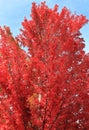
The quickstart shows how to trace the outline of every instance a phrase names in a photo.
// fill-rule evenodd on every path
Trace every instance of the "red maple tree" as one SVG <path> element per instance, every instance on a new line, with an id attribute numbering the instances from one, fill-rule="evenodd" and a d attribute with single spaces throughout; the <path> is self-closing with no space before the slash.
<path id="1" fill-rule="evenodd" d="M 9 27 L 0 28 L 0 126 L 1 130 L 74 130 L 78 129 L 83 130 L 88 130 L 89 126 L 89 100 L 88 102 L 89 96 L 89 54 L 86 54 L 84 50 L 85 45 L 84 40 L 81 36 L 80 30 L 82 26 L 88 22 L 85 16 L 81 15 L 72 14 L 65 6 L 60 13 L 58 10 L 58 4 L 51 10 L 44 2 L 37 6 L 34 2 L 32 5 L 31 19 L 29 21 L 25 18 L 22 23 L 23 27 L 21 30 L 21 34 L 14 38 L 11 33 Z M 28 53 L 21 49 L 21 46 L 28 47 Z"/>

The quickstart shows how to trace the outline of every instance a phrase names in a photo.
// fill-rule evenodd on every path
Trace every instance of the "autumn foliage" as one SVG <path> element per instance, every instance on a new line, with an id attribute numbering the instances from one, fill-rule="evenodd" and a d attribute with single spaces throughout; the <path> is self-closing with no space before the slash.
<path id="1" fill-rule="evenodd" d="M 84 40 L 81 36 L 80 30 L 88 21 L 85 16 L 73 14 L 65 7 L 58 13 L 58 5 L 55 5 L 53 9 L 48 8 L 44 1 L 41 5 L 32 4 L 31 18 L 27 21 L 26 17 L 22 23 L 23 27 L 20 34 L 15 38 L 11 34 L 9 27 L 4 26 L 2 29 L 0 26 L 0 130 L 79 130 L 89 130 L 89 54 L 86 54 L 84 50 L 85 45 Z M 27 47 L 28 49 L 27 51 L 23 50 L 22 47 Z"/>

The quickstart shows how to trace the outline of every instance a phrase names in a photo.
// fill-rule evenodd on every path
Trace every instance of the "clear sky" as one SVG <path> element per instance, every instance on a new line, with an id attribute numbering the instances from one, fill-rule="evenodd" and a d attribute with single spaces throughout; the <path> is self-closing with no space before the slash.
<path id="1" fill-rule="evenodd" d="M 26 15 L 27 18 L 29 18 L 29 16 L 31 9 L 31 3 L 34 1 L 32 0 L 0 0 L 0 26 L 6 25 L 10 27 L 13 34 L 15 37 L 18 33 L 19 35 L 19 28 L 21 28 L 21 23 Z M 82 14 L 86 16 L 89 20 L 89 0 L 45 0 L 46 1 L 47 5 L 52 8 L 55 4 L 58 4 L 59 6 L 59 10 L 60 10 L 65 6 L 69 9 L 70 9 L 72 13 L 75 12 L 78 14 Z M 89 52 L 89 23 L 87 24 L 81 29 L 82 35 L 85 40 L 86 47 L 85 50 L 87 52 Z M 45 1 L 43 0 L 34 0 L 37 4 L 43 1 Z"/>

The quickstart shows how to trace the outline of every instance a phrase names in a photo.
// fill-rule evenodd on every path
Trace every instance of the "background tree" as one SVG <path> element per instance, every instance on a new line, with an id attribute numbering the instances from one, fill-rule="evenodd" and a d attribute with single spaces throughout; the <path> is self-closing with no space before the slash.
<path id="1" fill-rule="evenodd" d="M 88 130 L 89 126 L 89 109 L 88 111 L 89 103 L 89 55 L 85 53 L 83 49 L 85 45 L 84 40 L 81 36 L 80 30 L 82 26 L 88 22 L 85 16 L 81 15 L 72 14 L 65 6 L 60 13 L 58 10 L 58 4 L 52 9 L 48 8 L 44 2 L 37 6 L 34 2 L 32 5 L 31 19 L 29 21 L 25 18 L 22 24 L 24 29 L 21 29 L 21 34 L 14 39 L 12 36 L 8 27 L 3 28 L 5 29 L 0 29 L 1 34 L 0 43 L 0 85 L 0 119 L 0 123 L 2 130 L 6 129 L 7 130 L 42 130 L 74 130 L 79 129 L 84 130 L 84 129 Z M 28 47 L 28 51 L 27 53 L 21 49 L 21 46 Z"/>
<path id="2" fill-rule="evenodd" d="M 28 75 L 28 66 L 27 66 L 29 62 L 28 57 L 26 54 L 20 47 L 16 40 L 13 38 L 9 28 L 5 26 L 2 30 L 2 28 L 0 28 L 0 65 L 0 129 L 3 130 L 24 130 L 25 128 L 26 121 L 28 117 L 28 112 L 25 107 L 26 99 L 26 97 L 29 93 L 29 81 L 27 77 Z"/>

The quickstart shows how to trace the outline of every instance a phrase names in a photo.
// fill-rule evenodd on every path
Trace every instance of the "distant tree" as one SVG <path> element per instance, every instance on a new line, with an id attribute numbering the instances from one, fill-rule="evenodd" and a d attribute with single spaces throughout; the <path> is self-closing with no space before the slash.
<path id="1" fill-rule="evenodd" d="M 88 22 L 85 16 L 81 15 L 72 14 L 65 6 L 60 13 L 58 10 L 58 5 L 55 5 L 53 9 L 48 8 L 44 2 L 37 6 L 34 2 L 32 5 L 31 20 L 24 19 L 23 23 L 22 21 L 23 28 L 20 33 L 15 39 L 12 35 L 8 27 L 0 28 L 0 129 L 3 130 L 78 130 L 76 129 L 84 130 L 88 130 L 89 126 L 89 54 L 85 54 L 84 47 L 85 47 L 84 40 L 81 36 L 80 30 L 82 26 Z M 28 52 L 22 51 L 22 47 L 28 47 Z"/>

